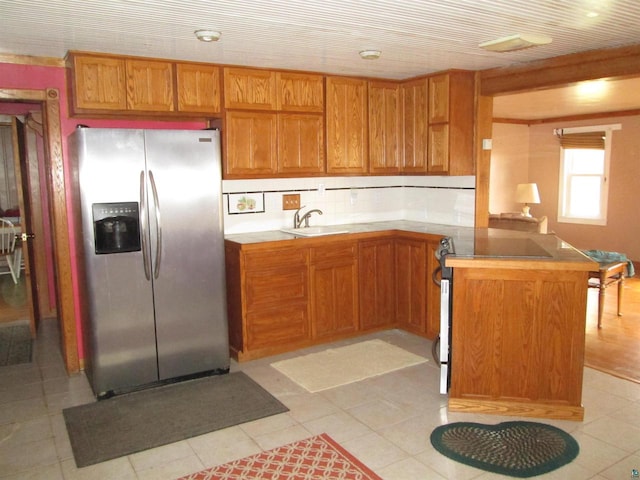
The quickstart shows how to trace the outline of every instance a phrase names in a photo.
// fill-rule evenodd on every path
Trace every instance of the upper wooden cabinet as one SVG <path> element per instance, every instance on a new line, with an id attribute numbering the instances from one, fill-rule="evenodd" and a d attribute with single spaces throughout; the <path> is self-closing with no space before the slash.
<path id="1" fill-rule="evenodd" d="M 327 173 L 338 174 L 361 174 L 367 171 L 368 158 L 367 111 L 367 81 L 360 79 L 341 77 L 326 77 L 326 108 L 325 113 L 326 121 Z"/>
<path id="2" fill-rule="evenodd" d="M 259 176 L 271 176 L 277 172 L 277 117 L 275 113 L 261 112 L 227 111 L 225 118 L 225 140 L 224 144 L 225 150 L 224 174 L 225 178 L 243 178 Z"/>
<path id="3" fill-rule="evenodd" d="M 288 72 L 278 72 L 269 70 L 242 68 L 224 68 L 225 107 L 229 109 L 239 109 L 305 112 L 323 112 L 324 107 L 323 84 L 323 76 L 319 75 Z"/>
<path id="4" fill-rule="evenodd" d="M 475 80 L 473 71 L 452 71 L 447 73 L 429 77 L 429 98 L 428 113 L 429 117 L 428 150 L 428 159 L 427 172 L 435 174 L 462 175 L 473 175 L 475 171 L 474 142 Z"/>
<path id="5" fill-rule="evenodd" d="M 313 112 L 324 113 L 324 77 L 320 75 L 286 72 L 277 72 L 276 76 L 277 84 L 277 110 L 300 112 Z"/>
<path id="6" fill-rule="evenodd" d="M 278 113 L 277 117 L 278 133 L 277 137 L 278 153 L 278 172 L 285 174 L 318 174 L 324 172 L 324 116 L 316 114 L 286 113 Z"/>
<path id="7" fill-rule="evenodd" d="M 126 67 L 127 107 L 130 110 L 147 111 L 170 112 L 174 111 L 173 67 L 171 63 L 157 61 L 131 60 L 125 60 Z"/>
<path id="8" fill-rule="evenodd" d="M 159 116 L 194 117 L 212 116 L 220 113 L 220 80 L 219 67 L 209 65 L 174 62 L 78 52 L 70 52 L 67 57 L 67 65 L 69 72 L 71 112 L 75 115 L 108 116 Z"/>
<path id="9" fill-rule="evenodd" d="M 184 64 L 180 63 L 176 65 L 176 72 L 178 99 L 178 111 L 183 112 L 200 112 L 205 113 L 220 112 L 221 108 L 220 102 L 221 94 L 221 88 L 220 67 L 211 65 L 199 64 Z"/>
<path id="10" fill-rule="evenodd" d="M 396 173 L 400 171 L 401 156 L 402 128 L 401 116 L 402 109 L 400 85 L 396 82 L 370 81 L 368 87 L 368 113 L 369 135 L 369 173 Z"/>
<path id="11" fill-rule="evenodd" d="M 97 109 L 108 110 L 126 110 L 127 106 L 126 85 L 126 71 L 125 60 L 121 58 L 85 56 L 70 55 L 67 60 L 67 64 L 72 73 L 69 77 L 71 85 L 73 104 L 77 109 L 93 110 Z"/>
<path id="12" fill-rule="evenodd" d="M 225 107 L 229 109 L 275 110 L 276 110 L 276 73 L 269 70 L 242 68 L 224 68 L 224 83 Z"/>
<path id="13" fill-rule="evenodd" d="M 429 80 L 425 78 L 404 82 L 401 87 L 403 108 L 402 116 L 403 144 L 403 153 L 401 171 L 407 173 L 427 173 L 428 145 L 428 90 Z"/>

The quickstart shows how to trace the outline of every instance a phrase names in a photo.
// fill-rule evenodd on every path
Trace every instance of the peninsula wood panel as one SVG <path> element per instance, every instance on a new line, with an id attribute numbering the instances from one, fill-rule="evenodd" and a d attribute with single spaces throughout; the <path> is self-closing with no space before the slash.
<path id="1" fill-rule="evenodd" d="M 494 411 L 486 405 L 512 405 L 511 414 L 526 415 L 518 408 L 518 404 L 546 409 L 546 415 L 555 418 L 581 419 L 582 413 L 581 399 L 584 351 L 584 334 L 586 310 L 586 272 L 472 268 L 454 268 L 455 290 L 453 309 L 452 342 L 452 377 L 450 395 L 450 409 L 459 399 L 468 409 L 475 404 L 478 411 Z M 503 413 L 510 414 L 508 407 Z"/>

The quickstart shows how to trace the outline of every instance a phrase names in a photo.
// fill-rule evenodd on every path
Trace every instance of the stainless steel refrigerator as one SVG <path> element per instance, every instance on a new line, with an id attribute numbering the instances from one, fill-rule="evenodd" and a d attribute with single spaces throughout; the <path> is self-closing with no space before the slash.
<path id="1" fill-rule="evenodd" d="M 81 298 L 84 307 L 83 324 L 85 371 L 98 398 L 170 381 L 217 373 L 226 373 L 229 369 L 228 333 L 226 310 L 224 248 L 222 213 L 220 136 L 217 130 L 188 131 L 79 128 L 68 138 L 77 189 L 82 228 Z"/>

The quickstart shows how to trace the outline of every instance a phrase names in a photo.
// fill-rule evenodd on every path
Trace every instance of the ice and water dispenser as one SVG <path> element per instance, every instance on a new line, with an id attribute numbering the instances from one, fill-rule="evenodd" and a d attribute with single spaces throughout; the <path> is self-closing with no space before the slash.
<path id="1" fill-rule="evenodd" d="M 122 202 L 118 203 L 94 203 L 92 207 L 95 243 L 95 254 L 110 254 L 127 252 L 140 251 L 141 249 L 139 210 L 137 202 Z"/>

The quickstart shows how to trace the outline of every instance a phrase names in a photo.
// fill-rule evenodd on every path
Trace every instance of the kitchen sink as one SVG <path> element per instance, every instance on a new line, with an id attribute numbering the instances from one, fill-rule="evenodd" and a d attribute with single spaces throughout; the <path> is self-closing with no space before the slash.
<path id="1" fill-rule="evenodd" d="M 348 233 L 349 231 L 346 229 L 334 226 L 318 226 L 314 227 L 307 227 L 299 228 L 281 229 L 280 231 L 298 236 L 305 237 L 309 237 Z"/>

